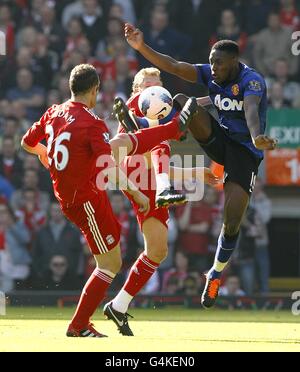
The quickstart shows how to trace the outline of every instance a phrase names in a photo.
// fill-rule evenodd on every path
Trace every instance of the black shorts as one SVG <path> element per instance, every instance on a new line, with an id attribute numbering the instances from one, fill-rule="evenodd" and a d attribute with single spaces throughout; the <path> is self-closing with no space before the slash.
<path id="1" fill-rule="evenodd" d="M 253 153 L 244 146 L 230 139 L 220 127 L 216 120 L 212 118 L 212 134 L 206 143 L 202 143 L 198 141 L 205 152 L 212 160 L 224 166 L 224 183 L 230 181 L 238 184 L 247 192 L 249 196 L 252 194 L 254 188 L 259 166 L 262 159 L 257 158 Z"/>

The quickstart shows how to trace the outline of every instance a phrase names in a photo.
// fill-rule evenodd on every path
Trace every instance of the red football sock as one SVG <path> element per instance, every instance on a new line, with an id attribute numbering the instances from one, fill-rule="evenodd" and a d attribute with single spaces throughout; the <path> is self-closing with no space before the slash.
<path id="1" fill-rule="evenodd" d="M 128 294 L 134 297 L 144 286 L 155 272 L 159 265 L 151 260 L 143 253 L 142 253 L 135 263 L 131 269 L 127 280 L 123 288 Z"/>
<path id="2" fill-rule="evenodd" d="M 151 150 L 151 157 L 153 166 L 155 170 L 155 175 L 164 173 L 169 174 L 169 164 L 171 152 L 170 149 L 170 145 L 166 142 L 157 146 Z"/>
<path id="3" fill-rule="evenodd" d="M 160 143 L 170 139 L 178 139 L 183 135 L 180 133 L 178 123 L 179 117 L 175 117 L 170 123 L 150 128 L 142 129 L 134 133 L 129 133 L 130 138 L 133 144 L 133 150 L 129 155 L 139 154 L 143 154 L 152 150 L 156 146 Z"/>
<path id="4" fill-rule="evenodd" d="M 110 285 L 113 279 L 107 275 L 102 272 L 97 267 L 87 282 L 84 288 L 74 316 L 71 323 L 75 329 L 80 330 L 84 329 L 89 323 L 90 319 L 103 299 L 105 295 L 106 290 Z"/>

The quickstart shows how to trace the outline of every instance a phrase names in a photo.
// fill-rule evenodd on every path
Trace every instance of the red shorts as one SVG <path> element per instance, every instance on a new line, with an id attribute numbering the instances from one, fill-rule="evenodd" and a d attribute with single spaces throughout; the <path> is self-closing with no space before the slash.
<path id="1" fill-rule="evenodd" d="M 169 213 L 168 208 L 157 208 L 155 205 L 156 194 L 156 190 L 142 190 L 143 194 L 147 196 L 149 198 L 150 202 L 150 210 L 148 214 L 146 215 L 140 212 L 139 211 L 139 205 L 135 203 L 135 201 L 131 198 L 133 197 L 125 192 L 124 192 L 127 197 L 130 201 L 137 217 L 137 220 L 139 224 L 141 230 L 142 232 L 143 223 L 148 219 L 152 217 L 158 220 L 165 226 L 168 228 Z"/>
<path id="2" fill-rule="evenodd" d="M 62 207 L 62 210 L 66 217 L 80 229 L 87 241 L 93 255 L 97 255 L 104 254 L 116 247 L 119 244 L 121 228 L 119 223 L 114 215 L 106 192 L 99 192 L 98 194 L 94 194 L 91 198 L 82 204 L 66 208 Z"/>

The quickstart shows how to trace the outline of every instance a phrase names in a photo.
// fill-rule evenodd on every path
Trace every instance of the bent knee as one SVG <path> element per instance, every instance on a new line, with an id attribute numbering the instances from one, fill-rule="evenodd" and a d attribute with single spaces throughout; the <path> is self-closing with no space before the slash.
<path id="1" fill-rule="evenodd" d="M 168 249 L 166 248 L 157 247 L 154 247 L 147 249 L 146 253 L 148 258 L 152 261 L 153 261 L 159 264 L 165 260 L 168 254 Z"/>
<path id="2" fill-rule="evenodd" d="M 116 259 L 111 261 L 112 262 L 107 262 L 104 264 L 98 263 L 97 267 L 101 270 L 102 269 L 110 272 L 116 275 L 117 274 L 118 274 L 121 269 L 122 265 L 122 259 L 120 258 Z"/>
<path id="3" fill-rule="evenodd" d="M 181 93 L 175 95 L 173 99 L 174 107 L 179 110 L 181 110 L 182 109 L 189 98 L 189 97 Z"/>

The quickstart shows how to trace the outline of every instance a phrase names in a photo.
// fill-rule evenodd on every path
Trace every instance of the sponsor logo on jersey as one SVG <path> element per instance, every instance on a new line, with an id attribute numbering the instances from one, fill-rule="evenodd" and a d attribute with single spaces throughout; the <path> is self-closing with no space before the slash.
<path id="1" fill-rule="evenodd" d="M 214 103 L 217 108 L 221 111 L 243 111 L 243 109 L 244 101 L 239 101 L 235 99 L 225 98 L 221 99 L 221 95 L 216 95 Z"/>
<path id="2" fill-rule="evenodd" d="M 234 85 L 233 85 L 231 89 L 234 96 L 237 96 L 238 95 L 240 91 L 239 86 L 240 85 L 236 84 Z"/>

